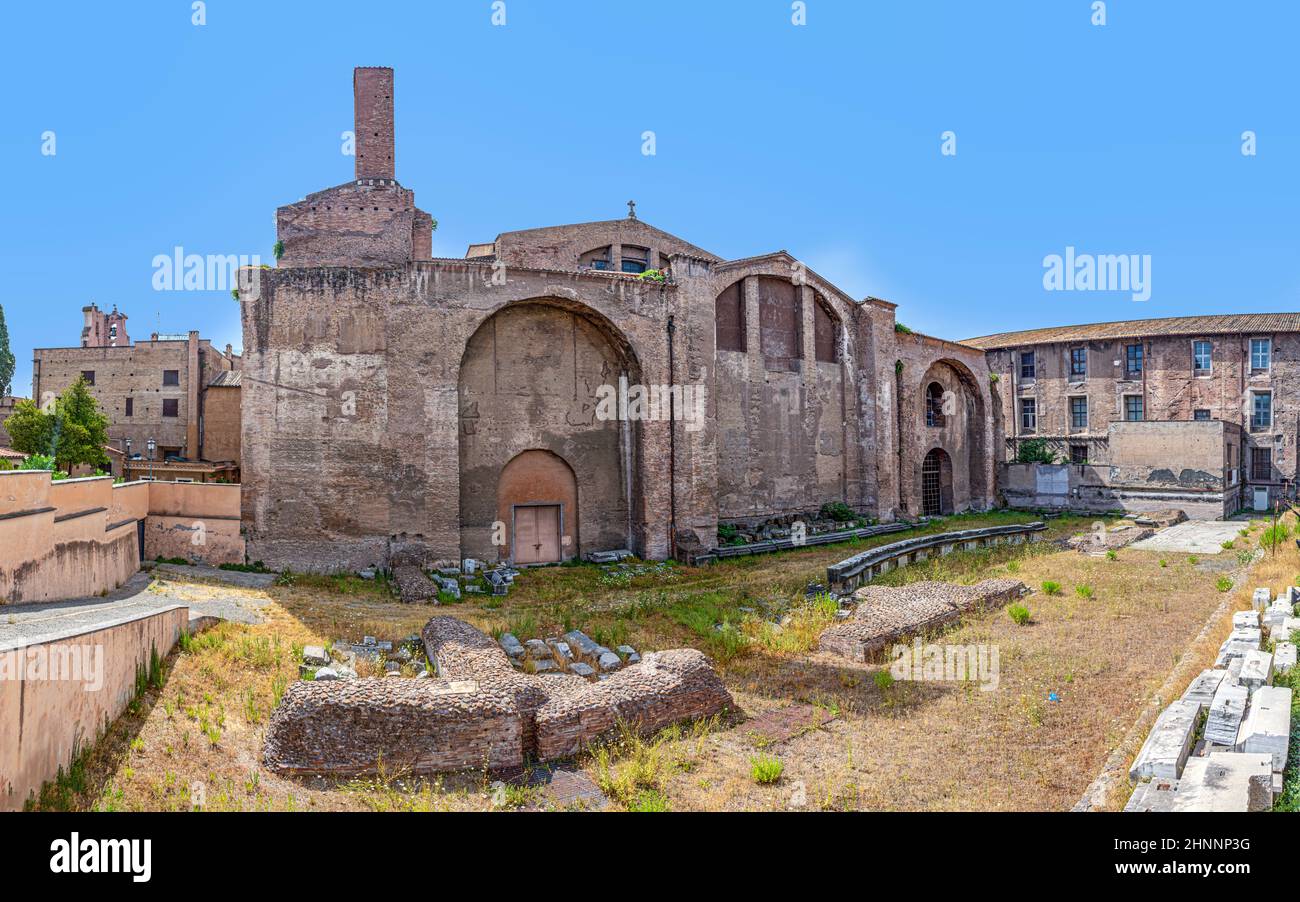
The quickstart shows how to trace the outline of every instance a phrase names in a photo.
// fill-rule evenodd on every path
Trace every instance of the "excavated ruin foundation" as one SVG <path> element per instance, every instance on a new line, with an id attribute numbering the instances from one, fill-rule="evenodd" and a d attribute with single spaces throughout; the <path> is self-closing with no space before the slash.
<path id="1" fill-rule="evenodd" d="M 274 772 L 298 775 L 351 776 L 384 772 L 423 775 L 473 768 L 503 770 L 522 766 L 527 758 L 543 761 L 569 757 L 624 723 L 647 733 L 674 723 L 724 712 L 733 706 L 732 699 L 705 655 L 691 648 L 648 653 L 642 660 L 594 684 L 571 674 L 535 676 L 517 672 L 496 642 L 472 626 L 451 616 L 431 618 L 421 633 L 429 661 L 436 665 L 438 678 L 415 680 L 384 678 L 292 684 L 269 722 L 263 761 Z"/>

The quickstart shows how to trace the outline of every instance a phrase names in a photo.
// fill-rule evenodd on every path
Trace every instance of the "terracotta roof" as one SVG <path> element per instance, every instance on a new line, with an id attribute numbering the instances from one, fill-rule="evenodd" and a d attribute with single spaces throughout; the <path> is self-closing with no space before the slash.
<path id="1" fill-rule="evenodd" d="M 1155 336 L 1183 336 L 1226 334 L 1264 334 L 1278 332 L 1300 331 L 1300 313 L 1250 313 L 1159 318 L 1053 327 L 1001 333 L 966 339 L 961 343 L 985 350 L 1040 344 Z"/>
<path id="2" fill-rule="evenodd" d="M 232 370 L 219 372 L 209 384 L 209 387 L 240 387 L 241 383 L 242 375 L 241 371 Z"/>

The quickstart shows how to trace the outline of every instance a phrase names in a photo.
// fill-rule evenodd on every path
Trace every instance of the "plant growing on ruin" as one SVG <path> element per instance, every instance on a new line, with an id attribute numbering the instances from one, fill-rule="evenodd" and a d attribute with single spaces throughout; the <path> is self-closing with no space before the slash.
<path id="1" fill-rule="evenodd" d="M 650 269 L 641 273 L 639 277 L 642 281 L 666 282 L 666 277 L 663 271 L 658 269 Z"/>
<path id="2" fill-rule="evenodd" d="M 1084 584 L 1080 584 L 1075 587 L 1076 594 L 1080 597 L 1086 599 L 1091 599 L 1094 595 L 1094 589 L 1090 585 Z"/>
<path id="3" fill-rule="evenodd" d="M 1017 448 L 1017 463 L 1033 463 L 1054 464 L 1058 463 L 1058 456 L 1049 449 L 1045 439 L 1028 439 L 1020 442 Z"/>
<path id="4" fill-rule="evenodd" d="M 1220 576 L 1216 582 L 1216 587 L 1219 592 L 1228 592 L 1232 587 L 1232 580 L 1226 576 Z"/>
<path id="5" fill-rule="evenodd" d="M 880 670 L 875 673 L 873 678 L 876 686 L 882 692 L 887 690 L 894 685 L 895 679 L 890 671 L 886 670 Z"/>
<path id="6" fill-rule="evenodd" d="M 762 785 L 771 785 L 779 781 L 784 770 L 784 766 L 780 759 L 770 755 L 760 755 L 750 759 L 751 767 L 751 775 L 755 783 Z"/>
<path id="7" fill-rule="evenodd" d="M 1118 553 L 1113 548 L 1107 551 L 1105 556 L 1107 560 L 1113 561 L 1118 560 Z"/>
<path id="8" fill-rule="evenodd" d="M 900 322 L 895 322 L 895 332 L 899 334 L 913 334 L 913 330 L 911 328 Z"/>
<path id="9" fill-rule="evenodd" d="M 1221 547 L 1225 550 L 1231 550 L 1234 546 L 1234 540 L 1229 540 L 1222 542 Z"/>
<path id="10" fill-rule="evenodd" d="M 855 519 L 856 515 L 850 506 L 843 502 L 831 502 L 823 505 L 820 510 L 820 515 L 824 518 L 835 520 L 837 522 L 846 522 Z"/>
<path id="11" fill-rule="evenodd" d="M 285 251 L 285 247 L 282 240 L 277 240 L 273 246 L 273 254 L 277 262 L 281 259 Z"/>
<path id="12" fill-rule="evenodd" d="M 1050 596 L 1061 594 L 1061 586 L 1059 582 L 1048 580 L 1041 583 L 1041 587 L 1044 593 Z"/>
<path id="13" fill-rule="evenodd" d="M 1029 610 L 1025 605 L 1017 603 L 1009 606 L 1007 610 L 1009 616 L 1016 625 L 1023 626 L 1029 624 L 1031 619 L 1031 614 Z"/>

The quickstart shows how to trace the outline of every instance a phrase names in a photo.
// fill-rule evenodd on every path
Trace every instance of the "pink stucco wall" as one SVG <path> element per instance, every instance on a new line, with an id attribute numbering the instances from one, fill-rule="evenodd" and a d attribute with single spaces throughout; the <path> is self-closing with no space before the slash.
<path id="1" fill-rule="evenodd" d="M 0 643 L 0 811 L 20 809 L 32 793 L 38 793 L 43 782 L 54 779 L 61 767 L 66 768 L 78 750 L 96 741 L 105 726 L 121 714 L 134 695 L 137 666 L 147 666 L 154 648 L 161 657 L 170 652 L 188 621 L 188 608 L 177 606 L 72 635 L 53 635 L 27 642 Z M 52 662 L 43 670 L 32 669 L 36 661 Z"/>
<path id="2" fill-rule="evenodd" d="M 0 473 L 0 604 L 45 601 L 94 596 L 121 586 L 139 567 L 138 521 L 145 522 L 145 558 L 178 558 L 211 564 L 244 562 L 244 544 L 240 532 L 240 487 L 236 485 L 147 482 L 114 485 L 110 476 L 52 482 L 46 471 L 10 471 Z"/>

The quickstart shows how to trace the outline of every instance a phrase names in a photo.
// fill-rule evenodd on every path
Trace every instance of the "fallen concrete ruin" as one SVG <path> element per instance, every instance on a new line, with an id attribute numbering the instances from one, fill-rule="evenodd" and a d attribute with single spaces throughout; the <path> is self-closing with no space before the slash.
<path id="1" fill-rule="evenodd" d="M 1300 591 L 1292 587 L 1274 602 L 1267 587 L 1254 590 L 1251 610 L 1234 613 L 1232 632 L 1222 644 L 1214 668 L 1202 672 L 1158 718 L 1129 772 L 1136 785 L 1124 811 L 1270 811 L 1275 796 L 1281 792 L 1283 775 L 1288 761 L 1293 693 L 1290 688 L 1271 685 L 1275 677 L 1294 667 L 1294 645 L 1287 641 L 1286 626 Z M 1265 648 L 1261 621 L 1275 642 L 1272 654 Z"/>
<path id="2" fill-rule="evenodd" d="M 297 775 L 352 776 L 383 772 L 422 775 L 476 768 L 506 770 L 523 766 L 526 759 L 545 761 L 567 757 L 625 724 L 647 733 L 679 722 L 718 714 L 733 707 L 732 699 L 704 654 L 691 648 L 646 653 L 640 661 L 594 683 L 570 673 L 538 676 L 518 672 L 500 646 L 484 633 L 457 618 L 442 616 L 431 619 L 421 632 L 427 655 L 436 668 L 438 678 L 414 680 L 376 678 L 325 682 L 303 681 L 291 685 L 269 723 L 263 761 L 274 772 Z"/>
<path id="3" fill-rule="evenodd" d="M 821 634 L 819 649 L 859 662 L 868 662 L 888 646 L 912 635 L 950 623 L 969 611 L 984 610 L 1005 605 L 1021 597 L 1027 591 L 1023 583 L 1009 579 L 992 579 L 968 586 L 929 581 L 915 583 L 902 587 L 868 586 L 853 593 L 858 605 L 851 618 L 831 626 Z"/>

